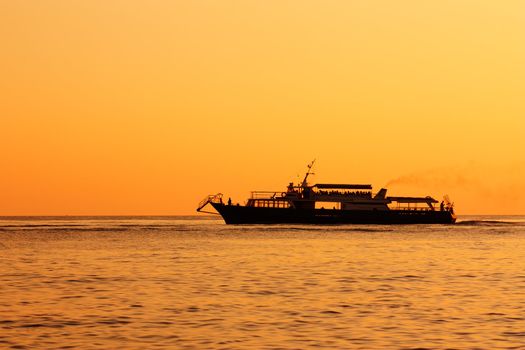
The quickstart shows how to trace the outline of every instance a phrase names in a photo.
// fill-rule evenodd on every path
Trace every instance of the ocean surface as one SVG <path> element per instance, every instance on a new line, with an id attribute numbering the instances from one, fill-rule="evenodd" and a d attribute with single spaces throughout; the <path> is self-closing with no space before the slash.
<path id="1" fill-rule="evenodd" d="M 0 349 L 388 349 L 525 349 L 525 216 L 462 216 L 455 225 L 375 226 L 371 225 L 317 226 L 287 225 L 257 226 L 228 226 L 213 217 L 54 217 L 0 218 Z"/>

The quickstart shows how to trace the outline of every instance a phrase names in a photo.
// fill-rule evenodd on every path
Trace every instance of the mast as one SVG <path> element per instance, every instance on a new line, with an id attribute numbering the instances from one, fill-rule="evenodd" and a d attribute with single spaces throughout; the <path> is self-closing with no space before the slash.
<path id="1" fill-rule="evenodd" d="M 307 186 L 307 179 L 309 175 L 313 175 L 315 174 L 311 172 L 311 170 L 315 162 L 315 158 L 311 163 L 307 165 L 307 171 L 301 185 L 303 188 Z"/>

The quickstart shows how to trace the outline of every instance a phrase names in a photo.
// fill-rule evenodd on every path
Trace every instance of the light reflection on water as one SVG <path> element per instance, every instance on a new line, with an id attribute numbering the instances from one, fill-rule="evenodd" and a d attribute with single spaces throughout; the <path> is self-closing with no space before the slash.
<path id="1" fill-rule="evenodd" d="M 525 348 L 525 217 L 463 217 L 457 225 L 373 226 L 226 226 L 221 221 L 198 218 L 121 218 L 0 218 L 0 348 L 123 348 L 238 349 L 376 348 L 487 349 Z"/>

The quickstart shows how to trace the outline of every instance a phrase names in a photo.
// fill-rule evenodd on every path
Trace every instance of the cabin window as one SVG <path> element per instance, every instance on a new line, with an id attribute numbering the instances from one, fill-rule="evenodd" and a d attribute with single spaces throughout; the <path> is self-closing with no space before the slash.
<path id="1" fill-rule="evenodd" d="M 317 201 L 315 204 L 315 209 L 334 209 L 338 210 L 341 209 L 341 203 L 339 202 L 327 202 Z"/>

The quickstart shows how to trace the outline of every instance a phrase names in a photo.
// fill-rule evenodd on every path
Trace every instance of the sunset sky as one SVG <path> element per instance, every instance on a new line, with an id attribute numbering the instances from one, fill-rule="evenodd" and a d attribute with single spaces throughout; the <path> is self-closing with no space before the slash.
<path id="1" fill-rule="evenodd" d="M 462 0 L 446 1 L 399 0 L 297 1 L 109 1 L 18 1 L 0 0 L 0 148 L 0 215 L 158 215 L 194 214 L 197 203 L 207 194 L 221 192 L 235 201 L 244 201 L 252 190 L 280 190 L 304 173 L 307 163 L 316 158 L 314 182 L 371 183 L 376 191 L 387 184 L 391 195 L 450 195 L 459 214 L 525 214 L 525 1 Z"/>

